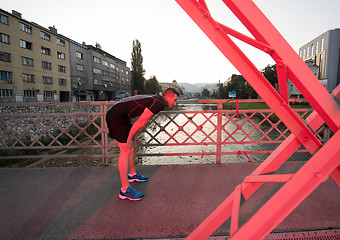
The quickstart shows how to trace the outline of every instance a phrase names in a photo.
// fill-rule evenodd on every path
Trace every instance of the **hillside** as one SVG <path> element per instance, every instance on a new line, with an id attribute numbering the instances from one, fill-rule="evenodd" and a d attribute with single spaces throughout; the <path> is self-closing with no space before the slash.
<path id="1" fill-rule="evenodd" d="M 178 83 L 180 86 L 185 88 L 186 90 L 186 92 L 196 93 L 197 92 L 203 92 L 201 91 L 205 88 L 211 91 L 211 90 L 216 88 L 217 83 L 197 83 L 193 84 L 189 83 Z"/>

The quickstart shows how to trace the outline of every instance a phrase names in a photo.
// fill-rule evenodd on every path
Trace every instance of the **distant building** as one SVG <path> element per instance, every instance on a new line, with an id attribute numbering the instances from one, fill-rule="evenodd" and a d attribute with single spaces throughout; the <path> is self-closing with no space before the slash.
<path id="1" fill-rule="evenodd" d="M 326 88 L 330 92 L 334 90 L 336 86 L 340 84 L 340 29 L 336 28 L 338 29 L 330 30 L 321 35 L 299 48 L 299 55 L 306 63 L 311 69 L 315 75 Z M 289 84 L 289 92 L 292 97 L 301 97 L 301 94 L 291 82 Z"/>
<path id="2" fill-rule="evenodd" d="M 226 81 L 223 82 L 223 86 L 227 86 L 229 82 L 231 82 L 234 75 L 233 73 L 233 75 L 229 77 Z"/>
<path id="3" fill-rule="evenodd" d="M 184 87 L 179 86 L 176 80 L 174 80 L 170 83 L 166 82 L 160 82 L 159 84 L 162 90 L 163 93 L 167 88 L 173 88 L 181 94 L 182 93 L 184 97 L 186 95 L 186 91 Z"/>
<path id="4" fill-rule="evenodd" d="M 69 43 L 67 38 L 57 33 L 57 29 L 54 27 L 45 28 L 35 23 L 22 19 L 21 14 L 15 11 L 11 14 L 0 9 L 1 26 L 0 39 L 0 102 L 18 102 L 69 101 L 71 95 L 70 72 Z"/>
<path id="5" fill-rule="evenodd" d="M 130 95 L 131 90 L 130 69 L 126 66 L 126 62 L 123 61 L 100 49 L 90 45 L 81 44 L 71 41 L 70 43 L 71 69 L 73 97 L 73 101 L 86 101 L 111 100 L 120 99 Z"/>
<path id="6" fill-rule="evenodd" d="M 98 48 L 88 45 L 78 43 L 60 34 L 54 26 L 47 29 L 37 24 L 23 19 L 20 13 L 13 10 L 12 13 L 0 9 L 0 102 L 46 102 L 53 101 L 57 102 L 76 101 L 90 101 L 119 99 L 130 94 L 131 89 L 130 70 L 123 61 Z"/>

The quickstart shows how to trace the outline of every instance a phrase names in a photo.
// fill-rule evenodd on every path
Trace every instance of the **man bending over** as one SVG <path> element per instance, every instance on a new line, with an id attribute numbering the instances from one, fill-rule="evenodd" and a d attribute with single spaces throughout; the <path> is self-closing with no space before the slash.
<path id="1" fill-rule="evenodd" d="M 135 168 L 136 156 L 136 152 L 139 142 L 138 138 L 139 134 L 151 119 L 155 115 L 166 107 L 169 108 L 176 105 L 177 98 L 180 94 L 172 88 L 167 88 L 162 95 L 147 96 L 139 95 L 134 96 L 123 99 L 117 103 L 107 112 L 106 119 L 110 137 L 116 140 L 120 150 L 118 162 L 118 167 L 122 188 L 121 186 L 119 197 L 121 199 L 128 199 L 134 201 L 142 199 L 144 195 L 129 185 L 129 182 L 146 182 L 149 178 L 137 172 Z M 132 125 L 130 119 L 134 118 L 140 116 L 136 122 Z"/>

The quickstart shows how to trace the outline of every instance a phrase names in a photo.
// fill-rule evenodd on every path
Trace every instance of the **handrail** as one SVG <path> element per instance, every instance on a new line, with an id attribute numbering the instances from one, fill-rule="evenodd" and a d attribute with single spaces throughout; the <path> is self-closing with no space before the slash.
<path id="1" fill-rule="evenodd" d="M 47 104 L 40 103 L 0 105 L 1 112 L 0 117 L 0 135 L 4 137 L 0 141 L 0 149 L 3 160 L 7 159 L 68 158 L 101 158 L 103 165 L 108 165 L 108 159 L 118 157 L 117 144 L 109 138 L 105 119 L 106 111 L 116 102 L 78 102 L 76 103 L 59 103 Z M 270 109 L 258 110 L 223 110 L 223 104 L 228 100 L 201 100 L 200 103 L 215 103 L 219 106 L 217 110 L 186 111 L 163 111 L 154 117 L 143 131 L 144 140 L 140 142 L 142 148 L 154 147 L 167 148 L 166 151 L 147 152 L 139 150 L 137 156 L 196 156 L 207 157 L 216 156 L 216 163 L 220 163 L 223 155 L 245 155 L 242 153 L 268 155 L 273 149 L 258 150 L 249 148 L 250 145 L 259 144 L 273 144 L 282 142 L 289 133 L 287 129 L 280 121 L 276 122 L 271 121 L 273 114 Z M 296 111 L 304 118 L 309 114 L 310 109 L 297 109 Z M 175 152 L 173 146 L 192 147 L 184 152 Z M 321 129 L 318 134 L 321 141 L 324 137 Z M 231 149 L 227 146 L 239 146 Z M 84 149 L 94 149 L 91 151 L 84 151 Z"/>

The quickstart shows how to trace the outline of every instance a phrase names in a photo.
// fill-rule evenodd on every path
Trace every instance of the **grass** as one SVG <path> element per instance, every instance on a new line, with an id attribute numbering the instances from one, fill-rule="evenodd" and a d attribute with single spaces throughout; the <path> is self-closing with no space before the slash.
<path id="1" fill-rule="evenodd" d="M 243 102 L 239 103 L 239 109 L 241 110 L 260 109 L 270 109 L 266 103 L 264 102 Z M 293 104 L 291 102 L 290 106 L 294 109 L 305 108 L 311 108 L 311 106 L 306 104 L 297 103 Z M 236 109 L 236 103 L 234 102 L 230 103 L 224 103 L 224 109 L 228 109 L 232 110 Z"/>

